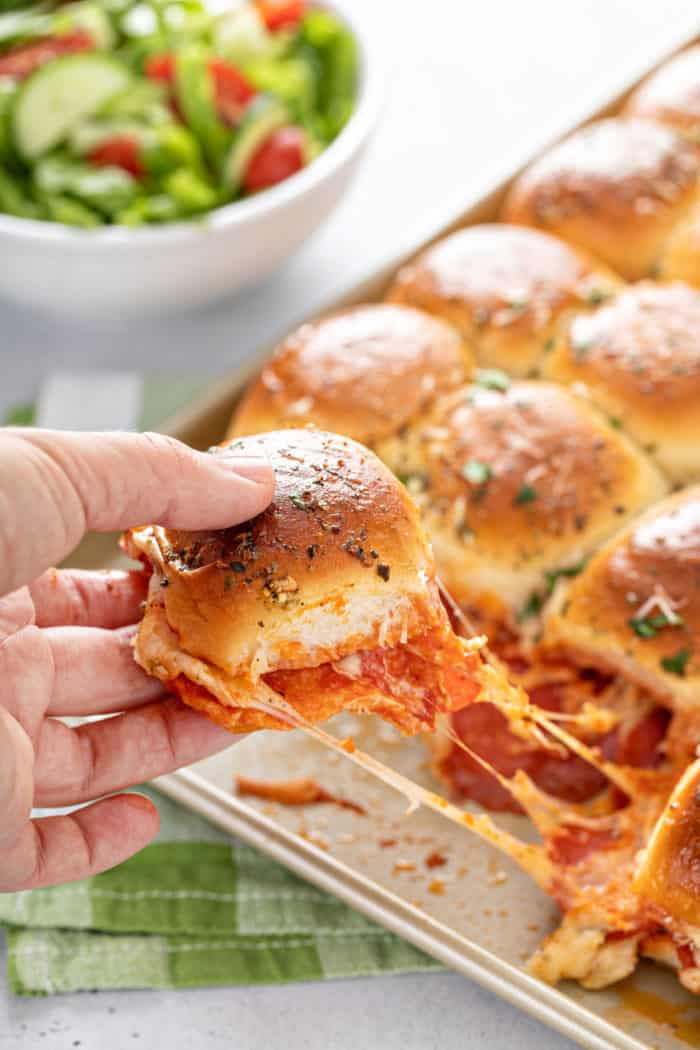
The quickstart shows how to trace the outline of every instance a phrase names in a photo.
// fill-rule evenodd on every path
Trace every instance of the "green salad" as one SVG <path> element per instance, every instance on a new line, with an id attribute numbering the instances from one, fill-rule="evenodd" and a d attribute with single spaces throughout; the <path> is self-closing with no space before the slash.
<path id="1" fill-rule="evenodd" d="M 14 9 L 13 0 L 0 4 L 0 133 L 0 213 L 82 227 L 118 224 L 133 226 L 192 218 L 277 184 L 305 167 L 336 138 L 354 110 L 357 82 L 357 54 L 354 36 L 333 13 L 299 0 L 83 0 L 65 4 L 45 3 Z"/>

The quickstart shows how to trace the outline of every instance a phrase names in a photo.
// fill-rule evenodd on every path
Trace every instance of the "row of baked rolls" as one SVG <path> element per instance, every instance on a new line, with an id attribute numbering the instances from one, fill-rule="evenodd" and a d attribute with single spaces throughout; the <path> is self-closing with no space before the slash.
<path id="1" fill-rule="evenodd" d="M 501 372 L 479 371 L 469 384 L 472 356 L 452 327 L 409 308 L 379 304 L 360 306 L 304 326 L 284 341 L 249 391 L 232 421 L 230 437 L 308 422 L 351 435 L 376 449 L 379 455 L 406 484 L 418 502 L 435 549 L 439 573 L 456 600 L 515 626 L 551 575 L 578 564 L 624 523 L 666 493 L 668 484 L 647 456 L 585 399 L 560 386 L 544 382 L 511 380 Z"/>
<path id="2" fill-rule="evenodd" d="M 551 236 L 509 226 L 488 225 L 466 228 L 436 243 L 400 272 L 387 294 L 391 300 L 427 310 L 455 324 L 479 364 L 498 367 L 510 375 L 537 375 L 565 384 L 574 384 L 618 425 L 644 447 L 674 483 L 686 483 L 700 478 L 700 458 L 696 447 L 700 429 L 700 292 L 680 282 L 663 285 L 646 281 L 628 287 Z"/>
<path id="3" fill-rule="evenodd" d="M 422 309 L 451 323 L 460 333 L 480 366 L 499 368 L 514 376 L 528 377 L 537 375 L 554 337 L 571 314 L 591 309 L 604 301 L 624 283 L 605 266 L 548 234 L 504 224 L 482 224 L 465 228 L 436 242 L 400 269 L 386 296 L 389 301 Z"/>
<path id="4" fill-rule="evenodd" d="M 700 47 L 693 47 L 666 63 L 635 90 L 618 117 L 597 121 L 573 133 L 528 167 L 509 192 L 503 210 L 503 220 L 533 226 L 548 231 L 593 254 L 631 281 L 651 276 L 664 280 L 680 279 L 700 287 L 700 154 L 697 147 L 700 124 Z"/>

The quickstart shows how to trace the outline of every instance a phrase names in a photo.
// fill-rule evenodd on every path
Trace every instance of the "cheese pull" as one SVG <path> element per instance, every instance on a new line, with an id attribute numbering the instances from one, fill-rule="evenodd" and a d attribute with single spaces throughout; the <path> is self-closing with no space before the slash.
<path id="1" fill-rule="evenodd" d="M 700 924 L 700 758 L 690 766 L 678 782 L 656 824 L 646 847 L 642 852 L 634 883 L 634 890 L 642 897 L 661 908 L 673 919 L 696 926 Z"/>

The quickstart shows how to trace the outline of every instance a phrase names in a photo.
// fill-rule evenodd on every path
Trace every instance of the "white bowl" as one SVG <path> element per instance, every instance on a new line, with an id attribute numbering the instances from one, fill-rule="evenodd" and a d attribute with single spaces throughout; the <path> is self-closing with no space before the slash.
<path id="1" fill-rule="evenodd" d="M 76 229 L 49 222 L 20 219 L 0 214 L 0 297 L 51 311 L 90 317 L 113 317 L 194 306 L 230 294 L 265 277 L 295 250 L 331 212 L 352 179 L 379 112 L 380 78 L 370 25 L 353 13 L 351 0 L 324 1 L 324 5 L 340 15 L 357 37 L 359 57 L 359 82 L 356 109 L 337 139 L 306 169 L 257 196 L 218 209 L 198 221 L 132 229 L 114 226 L 95 230 Z"/>

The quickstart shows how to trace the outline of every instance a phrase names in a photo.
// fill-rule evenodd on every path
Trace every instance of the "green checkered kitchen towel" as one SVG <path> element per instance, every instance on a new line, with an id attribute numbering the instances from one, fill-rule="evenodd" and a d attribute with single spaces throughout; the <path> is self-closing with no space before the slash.
<path id="1" fill-rule="evenodd" d="M 312 979 L 437 970 L 439 963 L 247 846 L 240 845 L 154 790 L 141 788 L 157 802 L 162 817 L 158 841 L 112 871 L 64 886 L 0 896 L 0 923 L 7 927 L 9 985 L 14 993 L 27 995 L 131 987 L 181 987 L 286 982 Z M 161 379 L 143 382 L 141 396 L 131 399 L 138 407 L 138 428 L 152 427 L 194 393 L 194 384 L 180 378 L 169 385 Z M 34 406 L 22 406 L 6 422 L 33 423 Z"/>
<path id="2" fill-rule="evenodd" d="M 149 787 L 141 789 L 156 801 L 162 817 L 158 841 L 115 869 L 86 880 L 46 889 L 0 895 L 0 922 L 8 928 L 8 982 L 13 992 L 25 995 L 133 987 L 173 988 L 219 985 L 280 983 L 314 979 L 436 970 L 439 964 L 405 942 L 251 848 L 238 844 Z"/>

